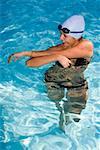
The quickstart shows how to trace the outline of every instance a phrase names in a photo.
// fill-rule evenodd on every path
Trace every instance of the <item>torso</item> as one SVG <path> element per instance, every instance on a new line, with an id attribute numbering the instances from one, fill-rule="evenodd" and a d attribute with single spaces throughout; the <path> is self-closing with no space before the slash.
<path id="1" fill-rule="evenodd" d="M 91 57 L 87 57 L 89 58 L 72 58 L 70 59 L 72 63 L 73 66 L 81 66 L 82 64 L 85 65 L 89 64 Z M 89 40 L 85 39 L 82 38 L 77 45 L 75 45 L 72 47 L 73 46 L 68 46 L 64 45 L 64 43 L 57 46 L 62 50 L 62 49 L 65 50 L 66 48 L 66 50 L 70 48 L 77 47 L 79 44 L 83 44 L 84 42 L 84 45 L 87 41 L 87 43 L 90 42 Z"/>
<path id="2" fill-rule="evenodd" d="M 84 77 L 83 73 L 89 63 L 91 58 L 72 58 L 74 59 L 70 59 L 72 63 L 72 65 L 71 66 L 67 68 L 63 68 L 59 62 L 56 63 L 53 67 L 49 68 L 49 69 L 46 73 L 45 80 L 51 82 L 51 81 L 56 82 L 60 82 L 64 83 L 62 82 L 66 83 L 67 86 L 69 83 L 73 85 L 79 85 L 85 81 L 84 78 Z M 71 48 L 69 46 L 67 47 L 63 44 L 57 46 L 61 49 Z M 84 39 L 83 39 L 79 42 L 83 42 L 81 43 L 88 41 Z"/>

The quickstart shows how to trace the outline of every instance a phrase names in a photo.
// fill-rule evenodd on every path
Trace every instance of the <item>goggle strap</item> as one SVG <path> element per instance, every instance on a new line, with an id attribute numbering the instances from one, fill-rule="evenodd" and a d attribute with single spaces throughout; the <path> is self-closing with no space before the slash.
<path id="1" fill-rule="evenodd" d="M 83 33 L 85 31 L 70 31 L 70 33 Z"/>

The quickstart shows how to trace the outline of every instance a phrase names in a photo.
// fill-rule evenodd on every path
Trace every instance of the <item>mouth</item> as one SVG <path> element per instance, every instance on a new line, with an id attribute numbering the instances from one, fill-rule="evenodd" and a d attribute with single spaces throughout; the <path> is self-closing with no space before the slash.
<path id="1" fill-rule="evenodd" d="M 69 42 L 64 40 L 63 42 L 69 45 L 70 43 Z"/>

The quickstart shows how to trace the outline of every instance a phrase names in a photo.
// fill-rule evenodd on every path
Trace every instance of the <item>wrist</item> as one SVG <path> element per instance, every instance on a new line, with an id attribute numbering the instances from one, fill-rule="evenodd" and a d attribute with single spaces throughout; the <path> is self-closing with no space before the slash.
<path id="1" fill-rule="evenodd" d="M 31 51 L 26 51 L 22 52 L 22 54 L 23 56 L 27 56 L 32 57 L 33 52 Z"/>
<path id="2" fill-rule="evenodd" d="M 62 59 L 62 55 L 57 55 L 57 61 L 60 61 Z"/>
<path id="3" fill-rule="evenodd" d="M 28 52 L 27 51 L 23 51 L 22 54 L 23 56 L 27 56 Z"/>

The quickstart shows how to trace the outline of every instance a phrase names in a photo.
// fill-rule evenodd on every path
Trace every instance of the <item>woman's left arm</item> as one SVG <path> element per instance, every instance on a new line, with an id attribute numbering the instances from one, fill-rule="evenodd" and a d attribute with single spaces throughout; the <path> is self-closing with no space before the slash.
<path id="1" fill-rule="evenodd" d="M 93 44 L 90 42 L 86 42 L 88 41 L 84 42 L 75 47 L 64 50 L 62 50 L 56 53 L 59 55 L 63 55 L 67 57 L 68 58 L 80 58 L 91 57 L 93 54 Z"/>
<path id="2" fill-rule="evenodd" d="M 65 56 L 59 55 L 54 54 L 54 55 L 43 56 L 39 57 L 32 58 L 26 61 L 26 65 L 29 67 L 39 67 L 46 64 L 57 61 L 59 61 L 59 62 L 64 68 L 68 67 L 71 63 L 71 61 L 67 58 Z"/>

